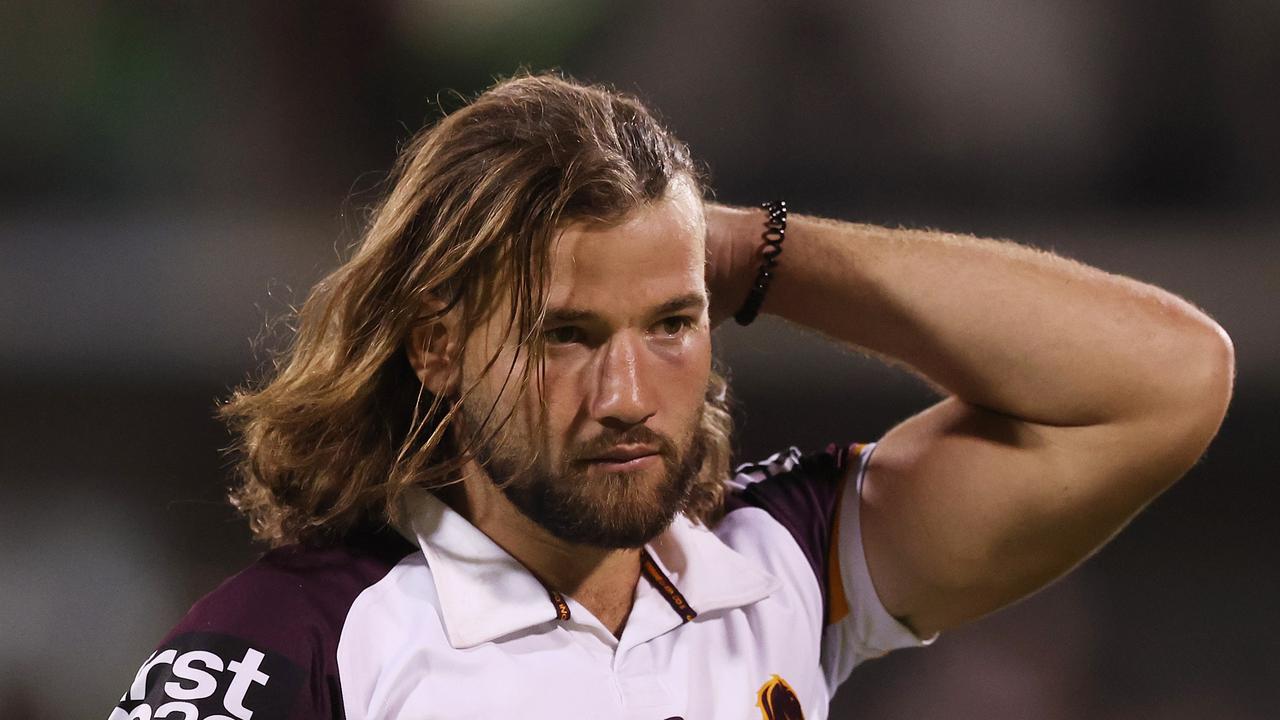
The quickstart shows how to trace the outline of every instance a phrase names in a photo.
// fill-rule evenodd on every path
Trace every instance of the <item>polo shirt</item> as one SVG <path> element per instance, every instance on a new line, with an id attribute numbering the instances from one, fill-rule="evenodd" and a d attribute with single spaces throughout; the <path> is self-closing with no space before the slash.
<path id="1" fill-rule="evenodd" d="M 825 719 L 833 692 L 858 663 L 896 648 L 927 644 L 889 614 L 878 600 L 866 566 L 859 524 L 860 485 L 875 445 L 853 445 L 805 455 L 795 448 L 738 468 L 728 484 L 725 515 L 710 529 L 679 515 L 664 533 L 645 546 L 632 610 L 618 638 L 573 598 L 550 590 L 515 559 L 426 489 L 408 495 L 405 528 L 354 534 L 341 544 L 319 547 L 297 545 L 275 549 L 197 603 L 142 665 L 109 720 L 243 720 L 416 718 L 617 718 L 629 720 Z"/>

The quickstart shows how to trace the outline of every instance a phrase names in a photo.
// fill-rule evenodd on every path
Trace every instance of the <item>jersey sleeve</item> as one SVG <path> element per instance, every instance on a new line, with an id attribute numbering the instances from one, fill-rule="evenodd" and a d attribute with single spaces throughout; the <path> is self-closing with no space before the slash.
<path id="1" fill-rule="evenodd" d="M 846 461 L 831 536 L 827 572 L 830 595 L 821 658 L 832 691 L 846 679 L 858 664 L 897 649 L 928 645 L 938 637 L 920 638 L 887 611 L 877 594 L 869 572 L 862 538 L 860 516 L 862 486 L 875 444 L 853 444 L 846 449 Z"/>
<path id="2" fill-rule="evenodd" d="M 197 603 L 142 664 L 107 720 L 337 720 L 343 717 L 343 699 L 335 652 L 351 605 L 362 591 L 382 578 L 402 558 L 415 549 L 392 531 L 355 537 L 342 545 L 323 548 L 292 546 L 275 549 Z"/>
<path id="3" fill-rule="evenodd" d="M 308 677 L 307 667 L 264 642 L 230 633 L 182 633 L 167 640 L 142 664 L 125 694 L 109 716 L 109 720 L 149 720 L 153 718 L 241 720 L 255 719 L 278 720 L 307 717 L 330 718 L 328 713 L 309 714 L 314 707 L 303 710 L 304 697 L 317 687 L 316 678 Z"/>
<path id="4" fill-rule="evenodd" d="M 329 678 L 323 655 L 323 629 L 314 606 L 292 574 L 270 562 L 270 555 L 199 601 L 140 666 L 108 720 L 132 720 L 216 718 L 230 720 L 293 720 L 299 718 L 334 718 L 331 692 L 337 677 Z"/>
<path id="5" fill-rule="evenodd" d="M 899 648 L 925 645 L 933 640 L 918 638 L 882 606 L 868 572 L 859 519 L 862 481 L 875 444 L 845 446 L 833 445 L 818 453 L 804 454 L 794 447 L 760 462 L 738 467 L 732 486 L 728 509 L 744 505 L 761 508 L 788 531 L 806 558 L 821 592 L 823 625 L 821 659 L 831 692 L 846 679 L 857 664 Z"/>

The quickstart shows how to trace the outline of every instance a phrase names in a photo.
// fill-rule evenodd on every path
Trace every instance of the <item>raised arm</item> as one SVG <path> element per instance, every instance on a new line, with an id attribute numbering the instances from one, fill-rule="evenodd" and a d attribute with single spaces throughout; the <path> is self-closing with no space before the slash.
<path id="1" fill-rule="evenodd" d="M 874 585 L 886 609 L 926 636 L 985 614 L 1035 590 L 1072 568 L 1124 526 L 1140 509 L 1192 466 L 1218 429 L 1231 396 L 1234 362 L 1231 340 L 1215 322 L 1187 302 L 1158 288 L 1014 243 L 925 231 L 888 229 L 791 215 L 779 267 L 762 309 L 874 354 L 912 367 L 948 396 L 883 436 L 867 470 L 862 499 L 863 540 Z M 722 315 L 745 296 L 758 260 L 762 211 L 707 205 L 713 312 Z"/>

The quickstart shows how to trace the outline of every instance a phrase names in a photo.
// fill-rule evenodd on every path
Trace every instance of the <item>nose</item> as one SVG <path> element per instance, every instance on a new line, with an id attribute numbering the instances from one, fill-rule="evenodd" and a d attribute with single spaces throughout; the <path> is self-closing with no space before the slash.
<path id="1" fill-rule="evenodd" d="M 618 333 L 601 347 L 590 409 L 593 419 L 606 425 L 618 427 L 628 427 L 644 423 L 656 412 L 654 394 L 646 383 L 642 343 L 627 333 Z"/>

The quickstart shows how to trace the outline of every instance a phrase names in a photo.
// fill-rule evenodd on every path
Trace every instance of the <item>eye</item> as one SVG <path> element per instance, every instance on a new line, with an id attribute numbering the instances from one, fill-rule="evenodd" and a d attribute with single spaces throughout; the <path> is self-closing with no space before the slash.
<path id="1" fill-rule="evenodd" d="M 581 342 L 584 337 L 582 330 L 574 326 L 561 326 L 544 331 L 544 337 L 549 344 L 556 345 L 563 345 Z"/>
<path id="2" fill-rule="evenodd" d="M 674 316 L 663 319 L 659 322 L 657 326 L 662 335 L 673 337 L 679 335 L 694 324 L 694 320 L 686 316 Z"/>

